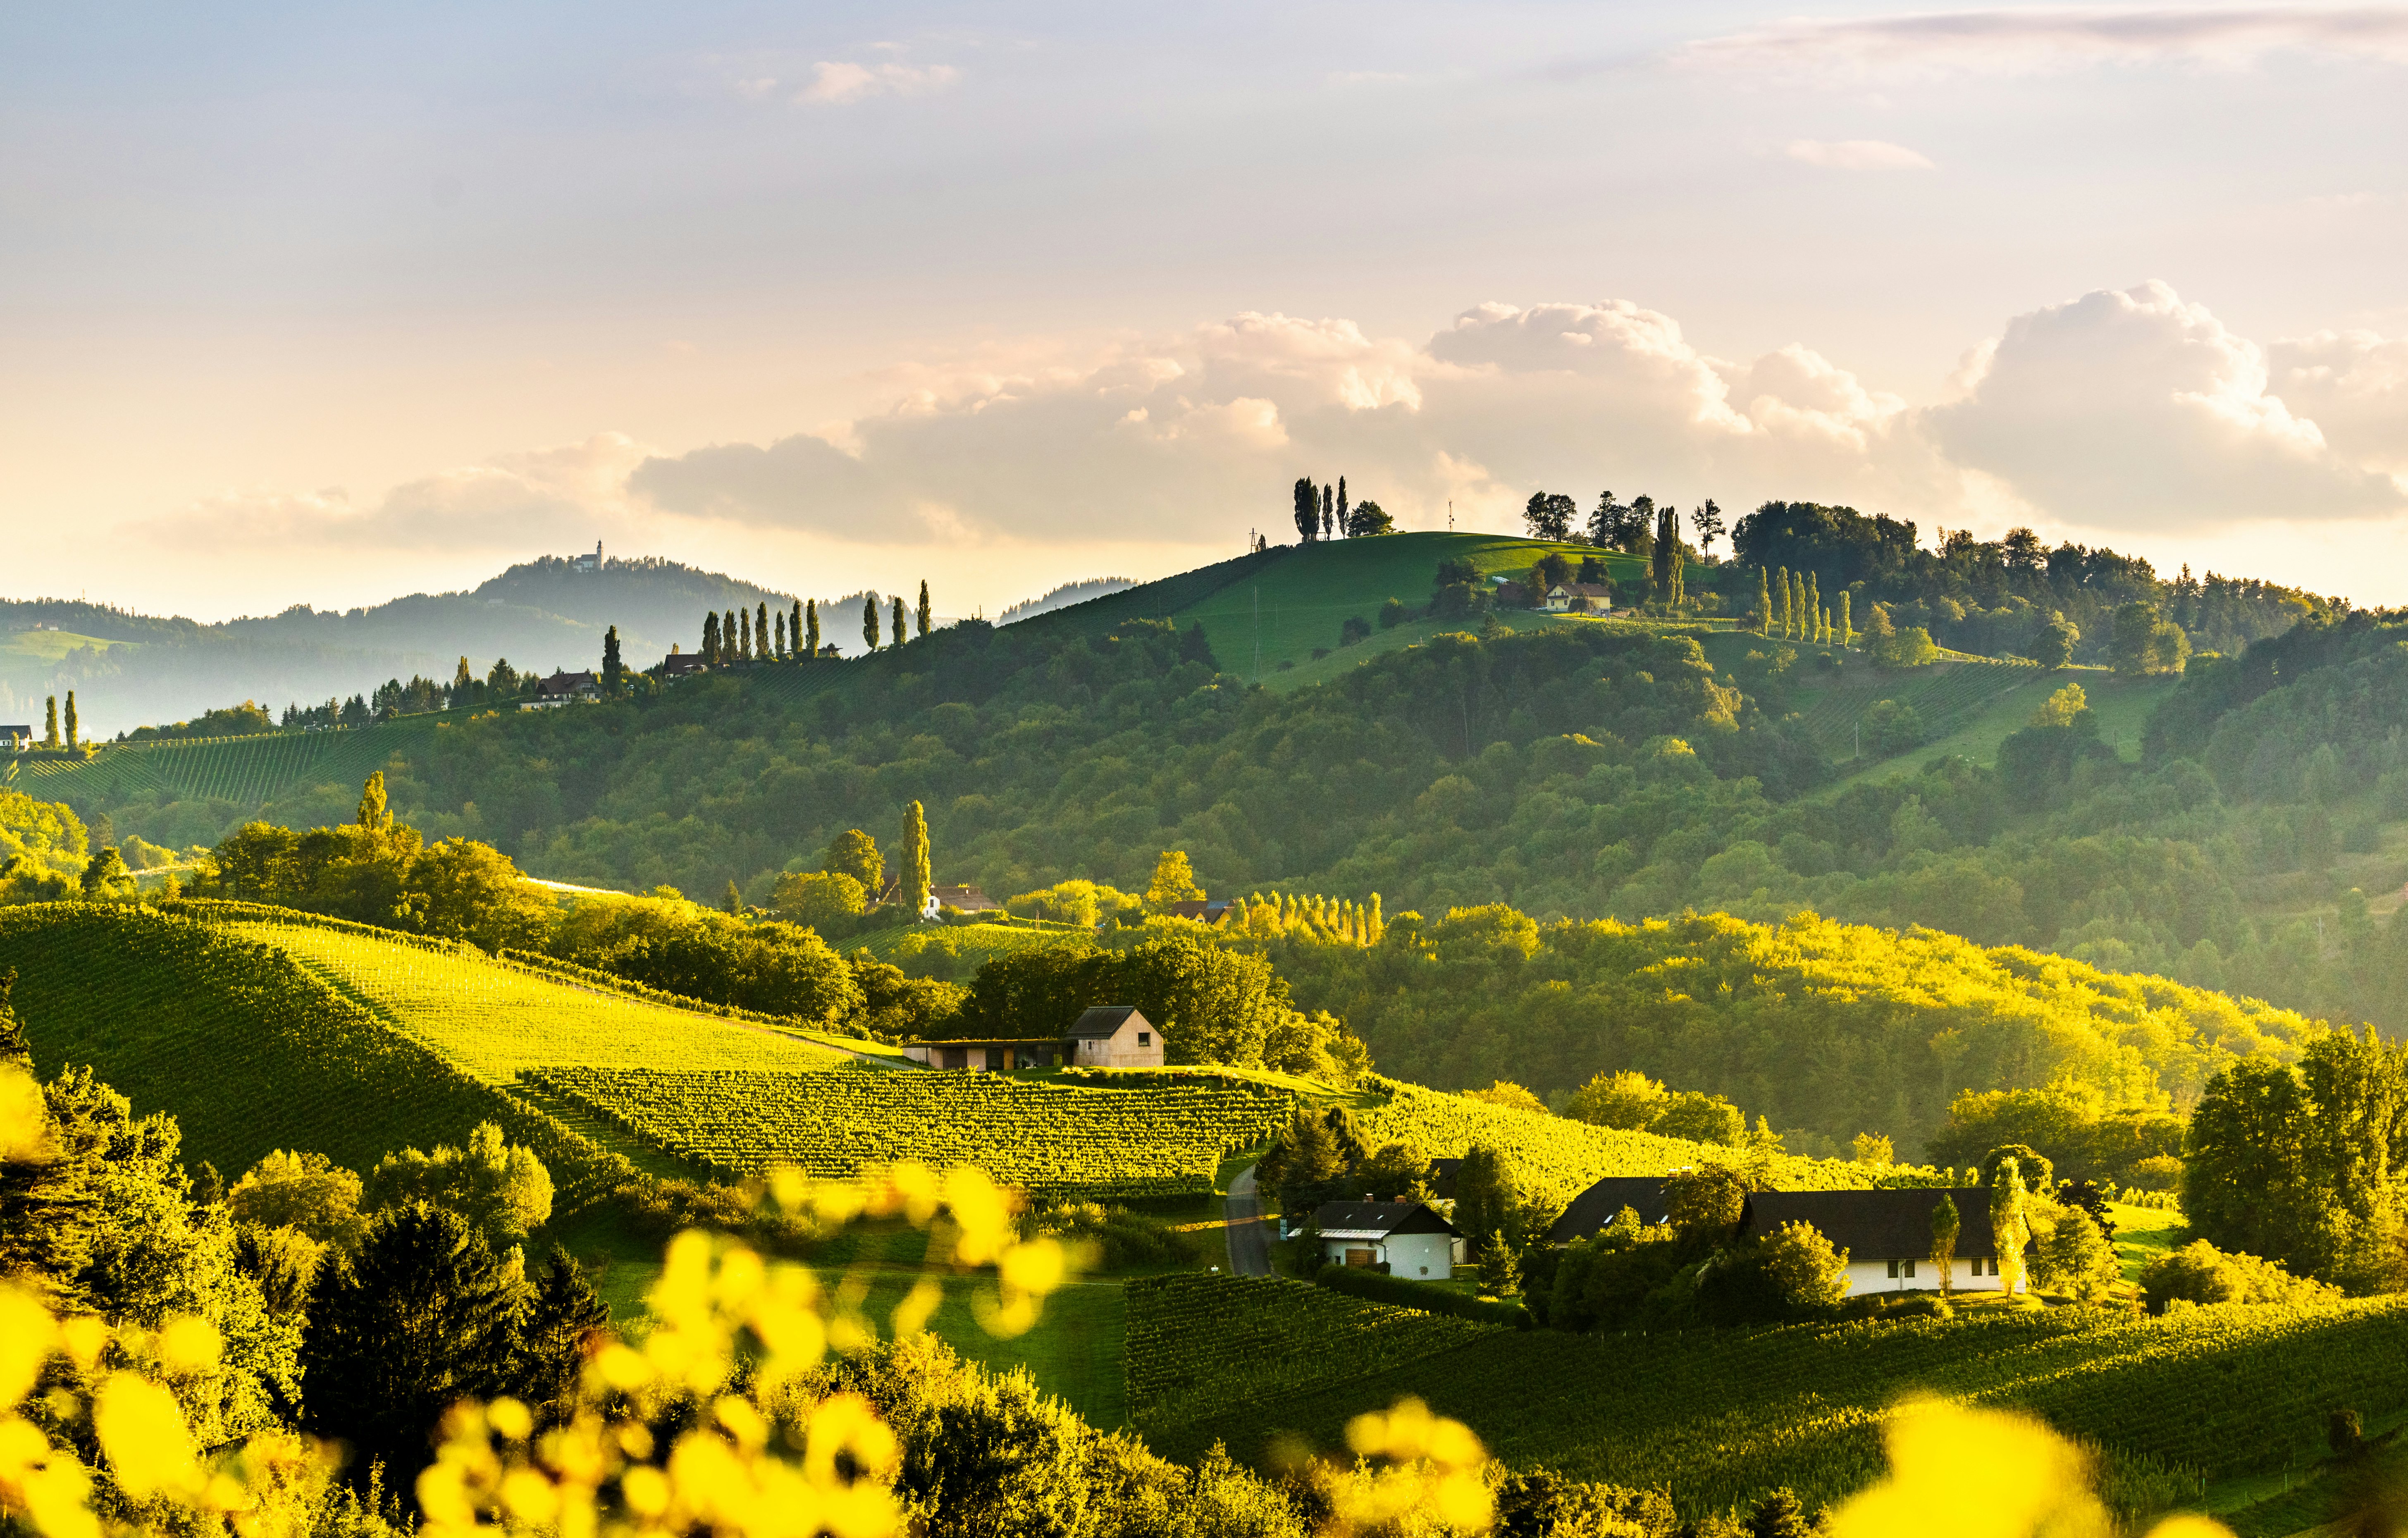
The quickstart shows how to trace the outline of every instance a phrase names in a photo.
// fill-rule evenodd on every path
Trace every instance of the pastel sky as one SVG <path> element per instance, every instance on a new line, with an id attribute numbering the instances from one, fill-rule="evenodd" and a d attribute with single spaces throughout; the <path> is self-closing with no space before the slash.
<path id="1" fill-rule="evenodd" d="M 1412 526 L 1506 527 L 1533 489 L 1749 508 L 1770 496 L 1841 502 L 1993 538 L 2010 525 L 2387 604 L 2408 594 L 2408 6 L 1794 7 L 1747 3 L 1045 5 L 229 4 L 15 5 L 0 25 L 0 596 L 77 595 L 208 618 L 468 585 L 514 560 L 605 542 L 819 594 L 930 579 L 944 611 L 992 610 L 1068 579 L 1179 570 L 1281 528 L 1295 476 L 1338 477 Z"/>

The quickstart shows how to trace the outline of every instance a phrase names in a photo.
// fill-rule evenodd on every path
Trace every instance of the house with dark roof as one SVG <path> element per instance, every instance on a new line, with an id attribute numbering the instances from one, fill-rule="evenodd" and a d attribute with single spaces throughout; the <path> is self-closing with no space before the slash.
<path id="1" fill-rule="evenodd" d="M 1749 1195 L 1741 1223 L 1742 1237 L 1761 1237 L 1790 1222 L 1809 1222 L 1838 1250 L 1846 1250 L 1851 1296 L 1889 1291 L 1938 1290 L 1942 1283 L 1932 1258 L 1932 1213 L 1943 1196 L 1953 1200 L 1960 1220 L 1950 1286 L 1958 1291 L 2003 1291 L 1989 1206 L 1990 1191 L 1984 1187 L 1792 1192 L 1761 1191 Z"/>
<path id="2" fill-rule="evenodd" d="M 1579 1194 L 1550 1228 L 1545 1242 L 1559 1245 L 1588 1239 L 1614 1222 L 1625 1207 L 1634 1210 L 1643 1225 L 1665 1223 L 1667 1216 L 1663 1195 L 1663 1176 L 1608 1176 L 1598 1181 Z"/>
<path id="3" fill-rule="evenodd" d="M 1314 1210 L 1308 1227 L 1318 1232 L 1325 1262 L 1359 1267 L 1383 1267 L 1391 1274 L 1412 1278 L 1444 1278 L 1451 1275 L 1459 1246 L 1459 1237 L 1449 1221 L 1422 1202 L 1344 1201 L 1325 1203 Z"/>
<path id="4" fill-rule="evenodd" d="M 0 725 L 0 747 L 14 752 L 23 751 L 31 747 L 34 736 L 33 727 L 29 725 Z"/>
<path id="5" fill-rule="evenodd" d="M 1197 921 L 1210 926 L 1218 926 L 1226 920 L 1233 905 L 1231 899 L 1188 900 L 1166 904 L 1162 910 L 1166 914 Z"/>
<path id="6" fill-rule="evenodd" d="M 1608 583 L 1564 582 L 1548 588 L 1542 606 L 1550 611 L 1610 613 L 1612 610 L 1613 588 Z"/>
<path id="7" fill-rule="evenodd" d="M 932 1068 L 981 1071 L 1007 1071 L 1023 1069 L 1058 1067 L 1159 1068 L 1165 1065 L 1164 1047 L 1160 1033 L 1137 1009 L 1127 1006 L 1098 1006 L 1086 1009 L 1063 1035 L 1045 1037 L 934 1040 L 905 1043 L 905 1056 Z"/>
<path id="8" fill-rule="evenodd" d="M 592 702 L 601 698 L 601 683 L 597 675 L 588 671 L 571 673 L 556 670 L 553 674 L 538 683 L 536 698 L 522 703 L 521 710 L 535 710 L 563 707 L 572 702 Z"/>
<path id="9" fill-rule="evenodd" d="M 1061 1067 L 1069 1052 L 1062 1038 L 1039 1038 L 972 1039 L 907 1042 L 903 1048 L 906 1057 L 936 1069 L 980 1071 L 1009 1071 L 1025 1069 Z"/>
<path id="10" fill-rule="evenodd" d="M 661 663 L 659 672 L 663 680 L 671 682 L 708 670 L 704 658 L 698 654 L 687 654 L 673 650 Z"/>

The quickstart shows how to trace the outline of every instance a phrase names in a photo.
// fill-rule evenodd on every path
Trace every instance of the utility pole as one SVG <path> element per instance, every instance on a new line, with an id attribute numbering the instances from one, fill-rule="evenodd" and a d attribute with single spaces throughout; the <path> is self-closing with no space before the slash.
<path id="1" fill-rule="evenodd" d="M 1453 503 L 1451 497 L 1448 504 L 1449 513 L 1449 522 L 1448 526 L 1449 532 L 1453 532 L 1455 525 L 1455 516 Z"/>

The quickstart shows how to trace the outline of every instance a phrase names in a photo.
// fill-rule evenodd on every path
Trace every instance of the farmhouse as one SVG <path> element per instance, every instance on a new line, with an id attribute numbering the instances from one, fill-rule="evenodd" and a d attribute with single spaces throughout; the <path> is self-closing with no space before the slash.
<path id="1" fill-rule="evenodd" d="M 1990 1191 L 1980 1187 L 1803 1192 L 1755 1192 L 1748 1199 L 1740 1229 L 1743 1237 L 1760 1237 L 1787 1223 L 1804 1221 L 1815 1228 L 1838 1250 L 1845 1250 L 1851 1295 L 1888 1291 L 1938 1290 L 1942 1281 L 1932 1258 L 1931 1214 L 1943 1195 L 1953 1200 L 1960 1218 L 1950 1286 L 1958 1291 L 2003 1291 L 1989 1212 Z"/>
<path id="2" fill-rule="evenodd" d="M 1165 1063 L 1161 1034 L 1137 1009 L 1127 1006 L 1097 1006 L 1087 1009 L 1062 1037 L 944 1040 L 906 1043 L 905 1056 L 934 1068 L 990 1071 L 1048 1067 L 1160 1068 Z"/>
<path id="3" fill-rule="evenodd" d="M 536 699 L 522 703 L 521 710 L 558 708 L 572 702 L 591 702 L 601 698 L 600 680 L 593 672 L 569 673 L 556 670 L 552 675 L 539 682 Z"/>
<path id="4" fill-rule="evenodd" d="M 975 884 L 931 885 L 929 898 L 919 916 L 924 919 L 934 919 L 949 907 L 964 913 L 1002 911 L 1002 905 L 992 900 Z M 888 875 L 876 898 L 879 904 L 894 903 L 901 899 L 902 883 L 900 874 Z"/>
<path id="5" fill-rule="evenodd" d="M 1666 1221 L 1662 1177 L 1612 1176 L 1600 1179 L 1579 1194 L 1548 1229 L 1546 1243 L 1559 1245 L 1592 1237 L 1614 1221 L 1626 1207 L 1635 1211 L 1642 1224 L 1655 1225 Z"/>
<path id="6" fill-rule="evenodd" d="M 1226 920 L 1233 905 L 1232 901 L 1226 898 L 1211 900 L 1183 900 L 1164 905 L 1162 912 L 1168 915 L 1195 920 L 1209 926 L 1218 926 Z"/>
<path id="7" fill-rule="evenodd" d="M 1589 582 L 1567 582 L 1550 586 L 1542 606 L 1549 611 L 1609 613 L 1612 608 L 1612 589 L 1609 584 Z"/>
<path id="8" fill-rule="evenodd" d="M 0 725 L 0 746 L 13 752 L 23 751 L 31 746 L 33 740 L 33 729 L 30 725 Z"/>
<path id="9" fill-rule="evenodd" d="M 663 659 L 659 672 L 664 681 L 671 682 L 707 670 L 707 665 L 699 654 L 689 654 L 674 651 Z"/>
<path id="10" fill-rule="evenodd" d="M 1318 1233 L 1325 1262 L 1386 1270 L 1391 1274 L 1416 1278 L 1451 1276 L 1460 1242 L 1453 1226 L 1443 1217 L 1421 1202 L 1326 1202 L 1314 1211 L 1309 1226 Z"/>

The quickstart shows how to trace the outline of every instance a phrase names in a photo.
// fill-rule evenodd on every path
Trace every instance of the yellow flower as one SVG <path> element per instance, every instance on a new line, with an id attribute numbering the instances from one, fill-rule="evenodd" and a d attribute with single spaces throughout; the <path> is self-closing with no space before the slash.
<path id="1" fill-rule="evenodd" d="M 102 1387 L 93 1407 L 94 1427 L 119 1486 L 137 1501 L 159 1491 L 176 1495 L 194 1489 L 199 1484 L 189 1431 L 179 1405 L 165 1388 L 128 1372 L 113 1373 Z"/>

